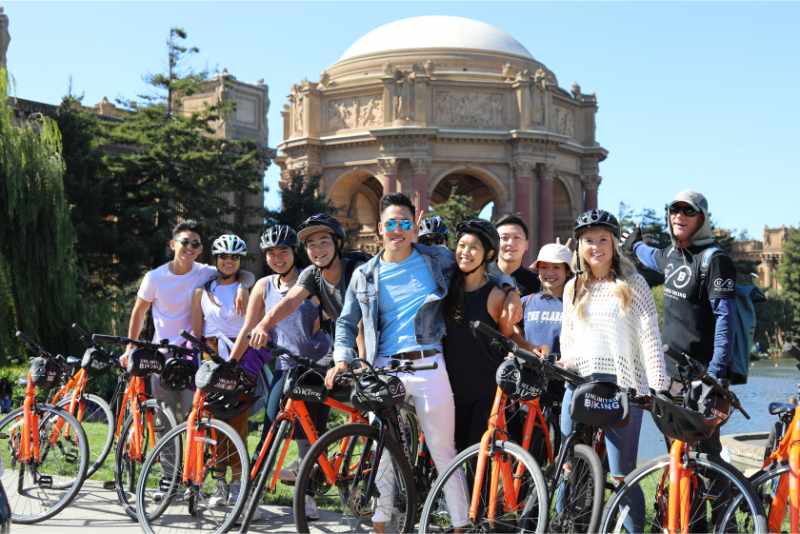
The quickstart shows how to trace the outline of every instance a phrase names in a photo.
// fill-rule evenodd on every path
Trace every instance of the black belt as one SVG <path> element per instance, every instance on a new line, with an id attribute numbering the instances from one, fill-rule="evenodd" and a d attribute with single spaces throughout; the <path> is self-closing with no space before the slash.
<path id="1" fill-rule="evenodd" d="M 390 359 L 411 360 L 416 360 L 426 358 L 440 353 L 442 351 L 435 349 L 427 349 L 423 350 L 411 351 L 399 353 L 389 356 Z"/>

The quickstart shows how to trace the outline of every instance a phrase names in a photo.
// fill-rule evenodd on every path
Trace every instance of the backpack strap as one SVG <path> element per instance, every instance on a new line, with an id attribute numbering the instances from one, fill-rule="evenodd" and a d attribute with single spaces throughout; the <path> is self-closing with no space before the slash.
<path id="1" fill-rule="evenodd" d="M 714 245 L 707 248 L 702 251 L 701 260 L 699 267 L 698 297 L 702 299 L 703 291 L 707 286 L 708 278 L 708 273 L 710 269 L 710 265 L 713 258 L 717 253 L 723 252 L 721 248 L 715 245 Z"/>

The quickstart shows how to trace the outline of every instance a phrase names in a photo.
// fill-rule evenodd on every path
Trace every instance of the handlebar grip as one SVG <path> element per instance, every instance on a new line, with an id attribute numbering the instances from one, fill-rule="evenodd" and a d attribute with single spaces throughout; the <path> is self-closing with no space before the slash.
<path id="1" fill-rule="evenodd" d="M 76 322 L 72 323 L 71 327 L 77 332 L 80 337 L 85 338 L 90 338 L 90 334 Z"/>
<path id="2" fill-rule="evenodd" d="M 22 342 L 30 349 L 37 352 L 50 357 L 50 353 L 46 351 L 43 347 L 26 334 L 21 331 L 16 331 L 16 337 Z"/>
<path id="3" fill-rule="evenodd" d="M 438 368 L 438 362 L 432 362 L 428 364 L 414 365 L 409 368 L 409 370 L 413 371 L 417 371 L 434 370 Z"/>
<path id="4" fill-rule="evenodd" d="M 91 337 L 92 341 L 96 342 L 100 342 L 120 344 L 128 344 L 128 339 L 123 337 L 107 335 L 103 334 L 92 334 Z"/>
<path id="5" fill-rule="evenodd" d="M 216 351 L 206 343 L 204 339 L 196 337 L 185 330 L 181 330 L 180 334 L 183 338 L 188 340 L 196 348 L 207 354 L 215 363 L 223 363 L 226 361 L 219 356 L 218 352 Z"/>

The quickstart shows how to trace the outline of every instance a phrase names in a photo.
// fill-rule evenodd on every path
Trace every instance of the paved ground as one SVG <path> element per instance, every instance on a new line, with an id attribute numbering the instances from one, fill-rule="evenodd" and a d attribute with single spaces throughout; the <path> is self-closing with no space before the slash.
<path id="1" fill-rule="evenodd" d="M 35 525 L 12 525 L 11 534 L 107 534 L 112 532 L 116 534 L 132 534 L 141 532 L 138 524 L 130 520 L 119 505 L 114 491 L 103 489 L 98 483 L 88 482 L 84 486 L 78 498 L 56 517 Z M 248 532 L 260 533 L 295 532 L 292 512 L 289 507 L 277 506 L 262 506 L 268 511 L 267 518 L 253 524 Z M 351 532 L 351 527 L 340 523 L 341 517 L 337 513 L 323 511 L 321 520 L 314 523 L 313 531 L 322 533 Z"/>

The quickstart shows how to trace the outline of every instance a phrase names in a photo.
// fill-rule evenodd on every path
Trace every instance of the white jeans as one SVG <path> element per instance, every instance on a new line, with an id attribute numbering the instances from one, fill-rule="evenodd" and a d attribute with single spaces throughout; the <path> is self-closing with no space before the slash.
<path id="1" fill-rule="evenodd" d="M 438 368 L 434 370 L 420 371 L 413 374 L 405 373 L 398 374 L 406 389 L 407 395 L 413 404 L 430 453 L 438 472 L 442 473 L 457 454 L 454 442 L 455 412 L 453 395 L 443 356 L 439 354 L 415 362 L 424 363 L 437 362 Z M 391 518 L 394 496 L 394 469 L 387 456 L 383 456 L 378 470 L 376 484 L 380 494 L 372 521 L 379 523 L 388 522 Z M 450 477 L 444 489 L 444 494 L 454 528 L 464 526 L 468 523 L 468 515 L 466 486 L 463 476 L 460 472 Z M 375 363 L 376 368 L 387 364 L 387 360 L 378 358 Z"/>

